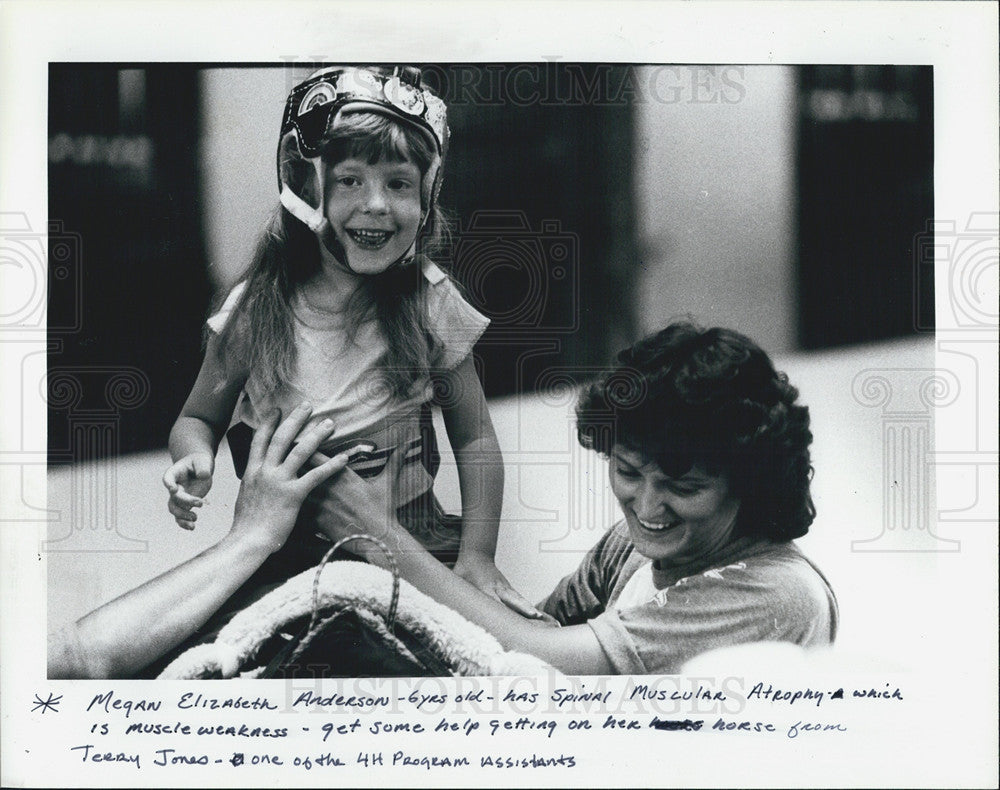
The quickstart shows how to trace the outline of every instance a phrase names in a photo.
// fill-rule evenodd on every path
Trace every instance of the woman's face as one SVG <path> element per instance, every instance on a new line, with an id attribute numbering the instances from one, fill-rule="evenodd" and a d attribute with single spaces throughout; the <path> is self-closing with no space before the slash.
<path id="1" fill-rule="evenodd" d="M 708 474 L 696 467 L 678 478 L 671 478 L 664 474 L 658 465 L 632 450 L 618 444 L 612 451 L 609 470 L 611 487 L 624 513 L 632 540 L 638 551 L 660 567 L 685 564 L 716 551 L 732 538 L 740 503 L 730 492 L 727 477 Z"/>

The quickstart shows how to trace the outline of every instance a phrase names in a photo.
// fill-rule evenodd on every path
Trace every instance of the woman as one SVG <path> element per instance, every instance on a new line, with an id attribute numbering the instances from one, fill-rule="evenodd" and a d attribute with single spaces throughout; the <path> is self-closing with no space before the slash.
<path id="1" fill-rule="evenodd" d="M 678 323 L 620 353 L 618 366 L 585 391 L 577 407 L 579 441 L 609 459 L 610 484 L 624 515 L 539 606 L 563 627 L 558 628 L 520 617 L 464 582 L 439 563 L 396 522 L 378 486 L 345 470 L 332 485 L 334 504 L 317 505 L 319 522 L 330 536 L 343 537 L 360 527 L 393 546 L 404 579 L 492 633 L 508 649 L 531 653 L 569 674 L 676 673 L 689 658 L 711 649 L 743 643 L 777 640 L 808 646 L 830 645 L 837 631 L 837 602 L 825 578 L 791 541 L 806 534 L 815 514 L 810 496 L 809 417 L 794 388 L 758 346 L 739 333 Z M 385 564 L 379 552 L 359 544 L 358 549 L 370 563 Z"/>

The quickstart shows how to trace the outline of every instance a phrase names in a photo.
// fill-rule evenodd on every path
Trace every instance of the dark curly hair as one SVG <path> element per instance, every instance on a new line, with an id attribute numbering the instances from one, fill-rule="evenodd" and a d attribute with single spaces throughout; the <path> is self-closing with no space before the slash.
<path id="1" fill-rule="evenodd" d="M 810 492 L 811 468 L 809 448 L 812 438 L 807 407 L 796 403 L 798 392 L 784 373 L 776 371 L 768 355 L 746 336 L 724 328 L 703 329 L 689 322 L 678 322 L 619 353 L 618 364 L 582 392 L 576 408 L 578 439 L 583 446 L 608 456 L 617 444 L 654 461 L 668 477 L 679 477 L 696 466 L 710 474 L 727 474 L 731 492 L 741 500 L 736 533 L 788 541 L 806 534 L 816 515 Z"/>

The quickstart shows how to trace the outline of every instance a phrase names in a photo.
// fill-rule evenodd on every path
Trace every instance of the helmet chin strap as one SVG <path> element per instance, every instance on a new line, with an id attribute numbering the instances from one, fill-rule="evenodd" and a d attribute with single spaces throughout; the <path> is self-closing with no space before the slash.
<path id="1" fill-rule="evenodd" d="M 314 231 L 321 248 L 326 251 L 336 264 L 341 268 L 351 273 L 356 274 L 347 261 L 346 251 L 337 239 L 330 226 L 329 223 L 324 223 L 322 227 Z"/>

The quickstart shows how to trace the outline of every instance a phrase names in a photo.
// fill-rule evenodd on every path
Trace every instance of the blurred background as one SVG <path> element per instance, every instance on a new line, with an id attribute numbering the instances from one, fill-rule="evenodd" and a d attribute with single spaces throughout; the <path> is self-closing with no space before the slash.
<path id="1" fill-rule="evenodd" d="M 914 246 L 933 216 L 932 74 L 923 66 L 631 66 L 551 63 L 531 64 L 424 65 L 424 80 L 447 100 L 452 137 L 441 202 L 456 220 L 450 266 L 474 303 L 494 321 L 478 349 L 488 396 L 536 391 L 557 367 L 568 379 L 584 380 L 629 342 L 681 315 L 739 328 L 773 353 L 861 344 L 933 329 L 933 279 L 917 277 Z M 49 215 L 65 244 L 50 245 L 50 390 L 70 371 L 80 386 L 50 398 L 49 461 L 58 464 L 162 447 L 199 366 L 201 333 L 214 294 L 236 282 L 276 201 L 275 146 L 285 94 L 319 64 L 262 67 L 51 65 L 49 103 Z M 76 414 L 115 411 L 115 429 L 80 447 Z M 108 403 L 111 370 L 125 379 Z"/>

